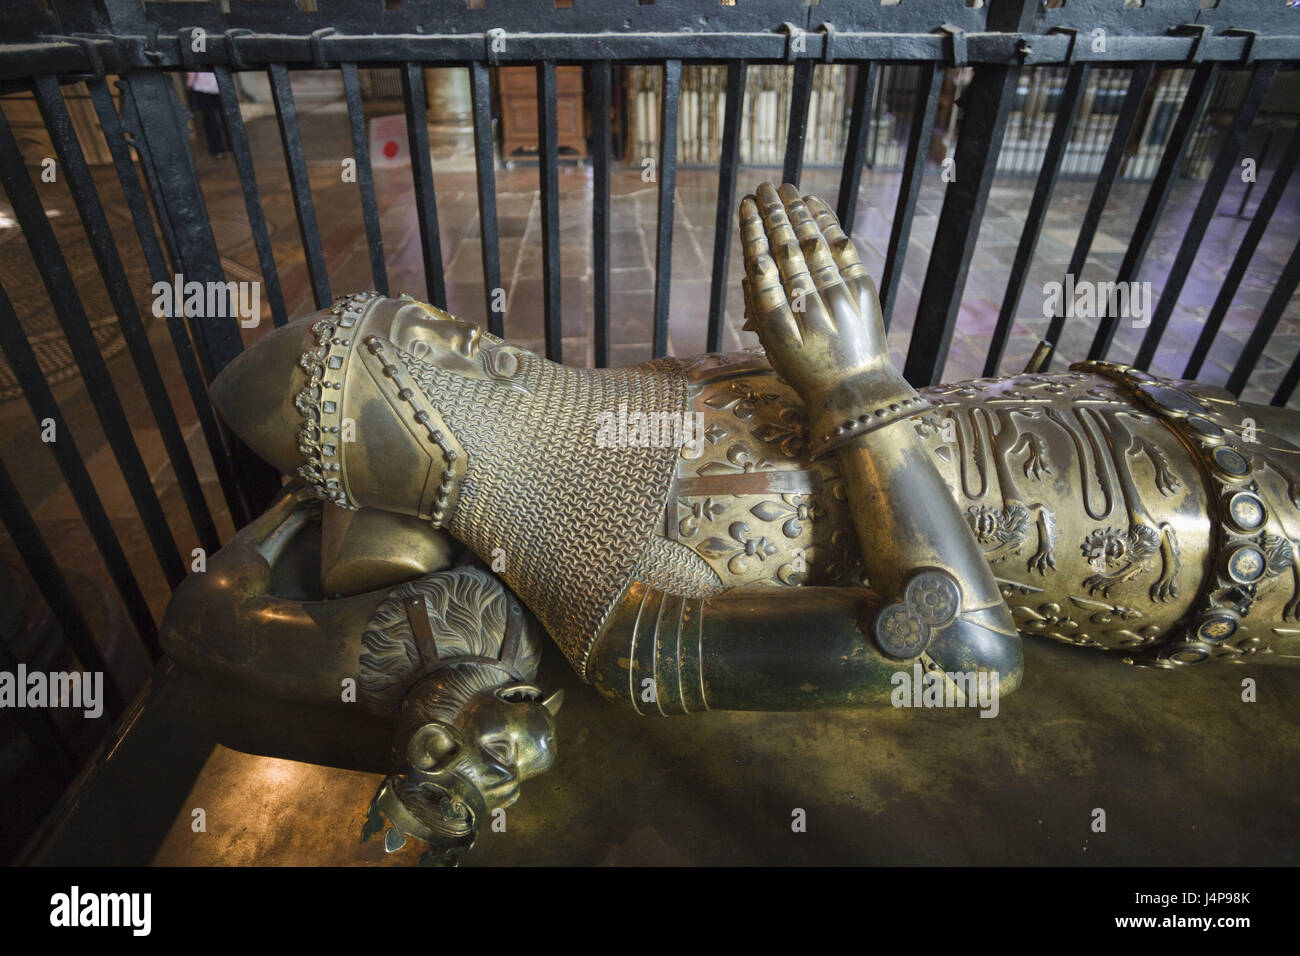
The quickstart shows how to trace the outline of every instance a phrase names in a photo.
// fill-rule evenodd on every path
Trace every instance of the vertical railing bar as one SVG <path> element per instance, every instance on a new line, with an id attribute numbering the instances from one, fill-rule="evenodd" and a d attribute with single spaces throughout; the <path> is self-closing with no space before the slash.
<path id="1" fill-rule="evenodd" d="M 729 280 L 729 260 L 735 215 L 735 197 L 739 167 L 739 145 L 748 62 L 742 58 L 728 62 L 724 121 L 720 160 L 707 340 L 707 352 L 721 351 L 726 297 Z"/>
<path id="2" fill-rule="evenodd" d="M 541 208 L 545 343 L 548 358 L 557 362 L 562 362 L 561 261 L 559 236 L 558 136 L 556 64 L 554 60 L 543 60 L 536 64 L 539 130 L 539 169 Z"/>
<path id="3" fill-rule="evenodd" d="M 175 275 L 168 270 L 166 258 L 155 230 L 147 199 L 136 174 L 125 139 L 125 127 L 114 106 L 110 91 L 102 80 L 89 80 L 87 85 L 116 168 L 120 185 L 127 202 L 150 273 L 155 282 L 173 283 Z M 165 319 L 173 347 L 205 439 L 230 514 L 235 515 L 240 504 L 234 475 L 183 315 L 168 310 Z M 150 160 L 144 149 L 139 149 L 141 162 L 147 177 Z M 165 218 L 160 216 L 159 221 L 165 223 Z"/>
<path id="4" fill-rule="evenodd" d="M 919 87 L 925 91 L 925 103 L 913 110 L 907 149 L 891 231 L 886 262 L 881 278 L 880 302 L 884 327 L 889 330 L 898 287 L 901 281 L 918 197 L 927 158 L 929 138 L 932 134 L 938 101 L 944 78 L 944 69 L 934 64 L 927 64 L 922 71 L 923 82 Z"/>
<path id="5" fill-rule="evenodd" d="M 406 62 L 402 70 L 402 86 L 407 125 L 409 149 L 427 295 L 431 303 L 440 308 L 446 308 L 446 297 L 440 235 L 429 144 L 423 67 L 420 63 Z"/>
<path id="6" fill-rule="evenodd" d="M 369 251 L 374 288 L 386 297 L 389 293 L 382 234 L 377 204 L 372 166 L 370 160 L 369 141 L 361 95 L 357 64 L 353 62 L 341 62 L 340 67 L 344 83 L 345 97 L 347 103 L 357 181 L 362 203 L 363 219 Z"/>
<path id="7" fill-rule="evenodd" d="M 187 281 L 225 283 L 225 274 L 193 158 L 184 111 L 170 79 L 160 71 L 137 71 L 124 75 L 124 98 L 130 102 L 135 144 L 150 160 L 146 167 L 151 189 L 156 190 L 158 211 L 164 224 L 164 232 L 173 251 L 173 263 Z M 236 320 L 205 322 L 191 316 L 191 335 L 208 381 L 244 349 L 241 331 Z"/>
<path id="8" fill-rule="evenodd" d="M 1177 176 L 1177 172 L 1198 119 L 1220 70 L 1218 62 L 1209 62 L 1197 68 L 1171 133 L 1116 277 L 1116 283 L 1127 283 L 1136 277 Z M 1118 327 L 1118 317 L 1107 315 L 1101 319 L 1087 358 L 1094 360 L 1104 359 Z"/>
<path id="9" fill-rule="evenodd" d="M 161 185 L 161 179 L 149 140 L 143 131 L 143 126 L 131 87 L 125 83 L 120 83 L 123 104 L 122 119 L 124 128 L 131 134 L 133 144 L 140 156 L 142 169 L 173 267 L 173 276 L 187 273 L 184 256 L 173 227 L 171 211 Z M 216 374 L 211 361 L 212 350 L 201 321 L 191 321 L 186 333 L 191 339 L 204 381 L 209 382 Z"/>
<path id="10" fill-rule="evenodd" d="M 1086 211 L 1075 244 L 1066 273 L 1077 277 L 1081 274 L 1115 180 L 1123 162 L 1125 151 L 1154 71 L 1154 63 L 1144 63 L 1134 68 L 1127 91 Z M 1052 314 L 1045 337 L 1050 350 L 1040 370 L 1047 371 L 1051 363 L 1065 323 L 1066 313 L 1063 307 L 1060 312 Z"/>
<path id="11" fill-rule="evenodd" d="M 116 249 L 115 240 L 73 127 L 56 77 L 35 77 L 33 84 L 36 101 L 54 145 L 59 162 L 67 173 L 66 179 L 102 279 L 116 313 L 120 329 L 174 471 L 177 484 L 201 545 L 212 552 L 219 547 L 219 537 L 147 335 L 124 267 Z"/>
<path id="12" fill-rule="evenodd" d="M 104 677 L 104 711 L 110 719 L 116 718 L 124 708 L 124 698 L 103 654 L 95 642 L 90 629 L 60 568 L 4 464 L 0 460 L 0 518 L 19 552 L 44 600 L 76 655 L 83 670 L 102 673 Z M 0 653 L 12 654 L 6 642 L 0 640 Z"/>
<path id="13" fill-rule="evenodd" d="M 185 570 L 162 508 L 88 320 L 71 274 L 42 205 L 29 177 L 23 157 L 7 119 L 0 110 L 0 174 L 18 222 L 39 271 L 89 394 L 95 398 L 92 404 L 104 430 L 164 575 L 173 588 L 185 576 Z"/>
<path id="14" fill-rule="evenodd" d="M 325 308 L 331 301 L 330 284 L 315 211 L 305 153 L 287 66 L 283 64 L 271 64 L 268 68 L 272 94 L 303 248 L 316 308 Z"/>
<path id="15" fill-rule="evenodd" d="M 129 145 L 139 156 L 141 169 L 147 189 L 145 194 L 163 237 L 163 246 L 170 266 L 164 270 L 163 277 L 167 278 L 182 270 L 180 252 L 170 220 L 166 213 L 165 200 L 159 187 L 157 172 L 150 147 L 142 132 L 134 97 L 129 85 L 119 80 L 116 84 L 121 102 L 119 120 L 124 137 Z M 201 364 L 201 354 L 195 353 Z"/>
<path id="16" fill-rule="evenodd" d="M 594 362 L 596 367 L 608 367 L 610 359 L 611 238 L 610 233 L 611 199 L 610 182 L 612 145 L 611 141 L 612 69 L 610 60 L 599 60 L 590 65 L 593 126 L 593 254 Z"/>
<path id="17" fill-rule="evenodd" d="M 1288 403 L 1300 381 L 1300 354 L 1297 355 L 1283 380 L 1269 403 L 1274 406 L 1283 406 Z"/>
<path id="18" fill-rule="evenodd" d="M 183 111 L 170 79 L 160 71 L 137 70 L 124 76 L 137 145 L 150 160 L 145 166 L 173 254 L 177 273 L 210 289 L 227 289 L 225 272 L 194 162 L 189 136 L 182 118 Z M 237 477 L 235 502 L 231 502 L 231 516 L 236 528 L 243 525 L 268 502 L 282 484 L 283 476 L 247 448 L 237 437 L 221 427 L 221 434 L 233 474 Z M 242 330 L 236 320 L 198 315 L 186 316 L 190 334 L 208 382 L 243 350 Z"/>
<path id="19" fill-rule="evenodd" d="M 876 87 L 868 101 L 869 109 L 868 124 L 870 128 L 869 144 L 866 163 L 867 168 L 875 169 L 878 152 L 878 147 L 880 120 L 879 114 L 884 108 L 885 83 L 893 71 L 890 64 L 883 64 L 880 69 L 880 73 Z"/>
<path id="20" fill-rule="evenodd" d="M 997 375 L 1023 290 L 1026 277 L 1034 256 L 1049 202 L 1057 180 L 1062 160 L 1089 75 L 1089 66 L 1085 63 L 1078 63 L 1069 68 L 1065 85 L 1056 106 L 1055 116 L 1030 205 L 1013 260 L 999 314 L 988 348 L 983 375 L 989 377 Z"/>
<path id="21" fill-rule="evenodd" d="M 1300 281 L 1300 242 L 1297 242 L 1260 315 L 1241 355 L 1226 383 L 1226 389 L 1238 397 L 1247 384 L 1248 379 Z"/>
<path id="22" fill-rule="evenodd" d="M 469 65 L 471 87 L 476 159 L 476 180 L 479 210 L 481 255 L 485 289 L 486 313 L 489 331 L 496 336 L 504 336 L 504 307 L 496 290 L 502 289 L 501 280 L 499 238 L 495 184 L 495 148 L 492 123 L 490 70 L 487 64 L 477 61 Z"/>
<path id="23" fill-rule="evenodd" d="M 682 63 L 679 59 L 664 60 L 659 129 L 660 135 L 660 153 L 658 171 L 658 200 L 655 275 L 653 356 L 657 358 L 667 354 L 674 213 L 674 203 L 679 103 Z"/>
<path id="24" fill-rule="evenodd" d="M 815 61 L 810 58 L 801 58 L 793 65 L 793 79 L 788 122 L 786 148 L 782 176 L 782 182 L 797 185 L 801 175 L 809 109 L 812 90 Z"/>
<path id="25" fill-rule="evenodd" d="M 866 149 L 871 123 L 871 113 L 872 92 L 879 74 L 879 66 L 874 60 L 857 64 L 849 127 L 837 201 L 837 214 L 844 232 L 851 237 L 856 215 L 856 207 L 862 171 L 866 158 Z"/>
<path id="26" fill-rule="evenodd" d="M 1288 403 L 1296 387 L 1300 382 L 1300 355 L 1297 355 L 1286 376 L 1271 400 L 1270 404 L 1274 406 L 1283 406 Z"/>
<path id="27" fill-rule="evenodd" d="M 1016 94 L 1017 68 L 998 64 L 977 65 L 975 76 L 965 95 L 966 109 L 961 121 L 955 157 L 956 180 L 948 183 L 922 290 L 903 374 L 916 387 L 936 383 L 944 368 L 970 264 L 973 255 L 1012 101 Z"/>
<path id="28" fill-rule="evenodd" d="M 1228 270 L 1183 374 L 1185 378 L 1191 379 L 1196 377 L 1209 353 L 1215 338 L 1281 197 L 1285 190 L 1300 159 L 1300 122 L 1298 122 L 1266 190 Z"/>
<path id="29" fill-rule="evenodd" d="M 166 258 L 154 227 L 147 200 L 136 173 L 124 135 L 124 128 L 113 102 L 112 95 L 104 80 L 91 78 L 85 81 L 103 133 L 110 150 L 118 177 L 149 272 L 155 282 L 171 282 L 174 276 L 169 272 Z M 193 362 L 192 347 L 188 352 Z"/>
<path id="30" fill-rule="evenodd" d="M 1150 366 L 1214 213 L 1230 175 L 1248 135 L 1259 107 L 1280 67 L 1279 60 L 1258 64 L 1254 70 L 1245 96 L 1221 145 L 1218 154 L 1202 188 L 1192 216 L 1170 268 L 1161 294 L 1134 363 L 1139 368 L 1145 370 Z"/>
<path id="31" fill-rule="evenodd" d="M 90 90 L 110 147 L 114 153 L 123 190 L 127 197 L 154 281 L 174 282 L 174 273 L 168 271 L 161 246 L 154 232 L 148 202 L 153 203 L 167 242 L 168 254 L 173 262 L 179 262 L 174 239 L 166 216 L 161 213 L 163 200 L 158 188 L 151 155 L 143 137 L 131 133 L 149 191 L 147 197 L 135 176 L 130 157 L 124 144 L 124 136 L 128 131 L 127 116 L 131 108 L 129 89 L 122 89 L 122 114 L 119 118 L 113 108 L 109 91 L 103 83 L 90 83 Z M 165 318 L 176 355 L 204 435 L 223 496 L 232 519 L 239 525 L 244 511 L 244 505 L 226 445 L 207 393 L 204 374 L 200 366 L 200 352 L 195 349 L 183 315 L 168 314 Z M 108 133 L 116 127 L 121 130 L 123 137 Z M 122 150 L 119 163 L 117 150 Z"/>
<path id="32" fill-rule="evenodd" d="M 33 416 L 37 421 L 52 420 L 56 440 L 49 443 L 51 451 L 117 591 L 142 641 L 156 659 L 160 654 L 156 624 L 110 520 L 99 497 L 75 442 L 40 368 L 39 362 L 21 327 L 6 290 L 0 285 L 0 346 L 18 382 Z"/>
<path id="33" fill-rule="evenodd" d="M 237 89 L 230 67 L 216 64 L 214 69 L 224 116 L 243 193 L 246 213 L 266 290 L 266 297 L 271 309 L 273 322 L 277 328 L 287 323 L 287 313 L 264 212 L 260 198 L 248 138 L 241 114 Z"/>

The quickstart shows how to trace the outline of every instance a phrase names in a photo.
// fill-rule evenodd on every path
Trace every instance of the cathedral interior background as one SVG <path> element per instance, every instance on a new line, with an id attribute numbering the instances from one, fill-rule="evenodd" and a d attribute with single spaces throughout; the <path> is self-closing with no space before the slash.
<path id="1" fill-rule="evenodd" d="M 203 681 L 161 654 L 158 627 L 176 585 L 270 503 L 281 479 L 219 423 L 206 389 L 219 370 L 275 328 L 361 290 L 410 294 L 565 365 L 595 368 L 758 346 L 745 321 L 735 207 L 760 181 L 793 182 L 831 205 L 881 293 L 892 360 L 915 387 L 1019 372 L 1047 339 L 1056 371 L 1095 358 L 1223 387 L 1243 400 L 1300 410 L 1300 184 L 1292 180 L 1300 150 L 1300 10 L 1242 0 L 904 0 L 454 1 L 14 0 L 0 25 L 0 580 L 0 669 L 93 670 L 106 674 L 105 715 L 93 720 L 65 707 L 0 709 L 0 861 L 55 863 L 409 863 L 355 837 L 387 762 L 392 728 L 377 718 L 307 710 Z M 1208 667 L 1167 674 L 1027 638 L 1024 686 L 993 721 L 906 710 L 729 713 L 651 722 L 604 702 L 548 647 L 538 683 L 565 689 L 556 769 L 530 782 L 504 833 L 482 833 L 472 863 L 1295 863 L 1300 711 L 1297 671 Z M 1150 285 L 1145 317 L 1053 312 L 1047 289 L 1066 278 Z M 252 313 L 201 324 L 166 306 L 177 276 L 256 289 Z M 1258 678 L 1258 701 L 1242 704 L 1242 677 Z M 1089 829 L 1093 808 L 1107 808 L 1109 832 Z M 807 832 L 791 832 L 793 809 L 807 811 Z"/>

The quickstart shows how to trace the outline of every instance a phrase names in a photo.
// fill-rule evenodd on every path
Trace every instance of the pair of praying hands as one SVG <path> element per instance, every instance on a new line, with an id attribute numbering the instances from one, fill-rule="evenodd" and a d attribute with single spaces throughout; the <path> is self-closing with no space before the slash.
<path id="1" fill-rule="evenodd" d="M 810 435 L 815 454 L 827 449 L 855 423 L 881 409 L 896 411 L 924 404 L 891 364 L 877 292 L 852 243 L 828 205 L 814 196 L 804 196 L 790 183 L 777 188 L 766 182 L 741 202 L 739 216 L 745 269 L 744 290 L 747 329 L 756 332 L 775 371 L 802 396 L 811 416 Z"/>

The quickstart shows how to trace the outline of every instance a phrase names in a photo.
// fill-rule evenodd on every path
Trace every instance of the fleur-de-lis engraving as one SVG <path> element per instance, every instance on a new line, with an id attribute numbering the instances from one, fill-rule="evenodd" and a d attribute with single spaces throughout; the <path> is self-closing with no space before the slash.
<path id="1" fill-rule="evenodd" d="M 797 459 L 803 451 L 806 441 L 806 434 L 801 414 L 798 409 L 788 406 L 780 411 L 777 422 L 765 422 L 754 429 L 753 433 L 756 438 L 764 443 L 775 444 L 787 458 Z"/>
<path id="2" fill-rule="evenodd" d="M 727 437 L 727 431 L 716 423 L 712 423 L 702 431 L 702 438 L 711 445 L 717 445 L 719 441 Z M 702 442 L 697 441 L 693 442 L 688 441 L 683 444 L 681 451 L 682 458 L 688 460 L 695 460 L 703 457 L 705 449 Z"/>
<path id="3" fill-rule="evenodd" d="M 712 460 L 701 466 L 697 471 L 698 475 L 705 476 L 724 474 L 750 473 L 756 471 L 772 470 L 772 464 L 765 459 L 754 457 L 748 448 L 738 443 L 729 447 L 725 455 L 726 461 Z"/>
<path id="4" fill-rule="evenodd" d="M 782 527 L 783 534 L 789 538 L 797 538 L 803 531 L 803 522 L 811 521 L 816 517 L 821 515 L 821 510 L 814 505 L 809 495 L 791 494 L 783 494 L 780 501 L 764 501 L 750 509 L 750 513 L 764 521 L 776 521 L 786 517 Z"/>
<path id="5" fill-rule="evenodd" d="M 706 498 L 701 501 L 696 501 L 689 504 L 684 501 L 679 501 L 679 505 L 688 508 L 688 512 L 679 523 L 679 533 L 681 537 L 686 538 L 693 537 L 699 530 L 701 521 L 708 522 L 712 521 L 726 510 L 726 506 L 715 501 L 711 498 Z"/>
<path id="6" fill-rule="evenodd" d="M 1162 632 L 1161 628 L 1155 625 L 1147 625 L 1136 631 L 1129 629 L 1123 629 L 1111 632 L 1112 637 L 1118 637 L 1117 647 L 1124 649 L 1137 649 L 1152 644 Z"/>
<path id="7" fill-rule="evenodd" d="M 801 586 L 807 578 L 808 566 L 808 558 L 812 549 L 795 548 L 790 562 L 782 565 L 778 568 L 774 578 L 776 582 L 789 586 Z"/>
<path id="8" fill-rule="evenodd" d="M 1277 575 L 1291 567 L 1294 561 L 1295 553 L 1290 541 L 1285 538 L 1264 532 L 1258 539 L 1266 557 L 1266 574 L 1271 577 Z"/>
<path id="9" fill-rule="evenodd" d="M 760 562 L 777 553 L 779 549 L 765 537 L 752 537 L 748 525 L 744 522 L 733 522 L 728 529 L 732 541 L 717 537 L 707 539 L 699 547 L 700 552 L 706 556 L 717 558 L 727 558 L 728 570 L 737 575 L 744 574 L 748 568 L 749 559 L 757 557 Z"/>
<path id="10" fill-rule="evenodd" d="M 730 393 L 720 392 L 706 399 L 704 404 L 719 410 L 730 409 L 737 419 L 747 420 L 753 417 L 759 405 L 766 404 L 780 397 L 776 392 L 760 392 L 753 389 L 747 380 L 738 380 L 730 384 Z"/>
<path id="11" fill-rule="evenodd" d="M 829 582 L 836 585 L 863 586 L 865 583 L 861 559 L 857 551 L 857 541 L 855 532 L 847 529 L 840 529 L 832 532 L 829 548 L 830 553 L 825 566 L 825 575 Z M 810 555 L 814 549 L 808 549 Z"/>

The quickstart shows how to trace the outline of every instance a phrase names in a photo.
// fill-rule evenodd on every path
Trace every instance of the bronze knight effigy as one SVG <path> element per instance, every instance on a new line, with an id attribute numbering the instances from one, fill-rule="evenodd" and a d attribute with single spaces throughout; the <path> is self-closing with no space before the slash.
<path id="1" fill-rule="evenodd" d="M 1153 666 L 1300 658 L 1300 420 L 1285 410 L 1239 403 L 1225 391 L 1101 362 L 914 390 L 891 364 L 874 287 L 831 211 L 818 199 L 764 185 L 740 205 L 746 314 L 764 349 L 600 370 L 561 367 L 416 300 L 360 293 L 276 331 L 236 360 L 214 383 L 213 399 L 236 434 L 293 479 L 282 497 L 178 591 L 165 623 L 165 645 L 178 660 L 278 696 L 338 702 L 340 682 L 355 680 L 359 703 L 398 722 L 395 768 L 376 798 L 368 830 L 390 824 L 390 848 L 411 834 L 432 844 L 435 858 L 470 844 L 485 815 L 518 799 L 519 782 L 553 765 L 557 701 L 533 685 L 545 631 L 585 682 L 646 714 L 887 705 L 903 672 L 920 674 L 957 700 L 989 682 L 1003 695 L 1020 685 L 1022 635 L 1038 635 Z M 308 535 L 319 542 L 319 582 L 291 582 L 281 557 Z"/>

